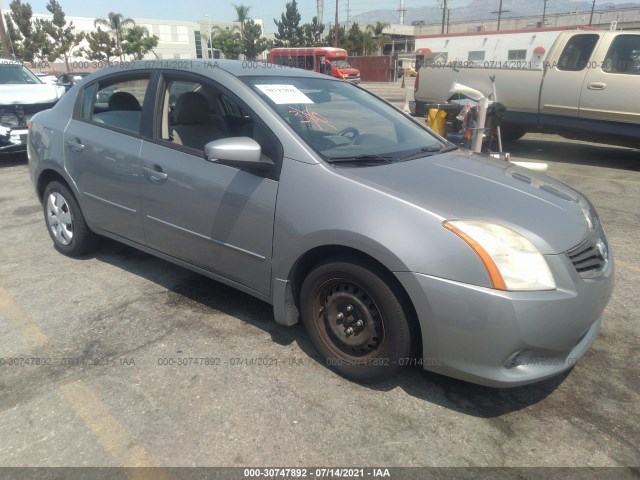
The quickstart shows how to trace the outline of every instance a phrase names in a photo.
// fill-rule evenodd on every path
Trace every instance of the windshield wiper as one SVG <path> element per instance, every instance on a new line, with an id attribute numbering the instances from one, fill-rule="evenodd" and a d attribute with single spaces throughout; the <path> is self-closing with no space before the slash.
<path id="1" fill-rule="evenodd" d="M 408 155 L 397 160 L 399 162 L 425 156 L 431 156 L 426 154 L 435 154 L 444 153 L 458 149 L 458 147 L 451 145 L 443 145 L 441 146 L 426 146 Z"/>
<path id="2" fill-rule="evenodd" d="M 383 156 L 376 154 L 360 154 L 355 156 L 333 157 L 329 157 L 325 160 L 330 163 L 362 162 L 371 163 L 393 163 L 393 157 L 389 156 Z"/>

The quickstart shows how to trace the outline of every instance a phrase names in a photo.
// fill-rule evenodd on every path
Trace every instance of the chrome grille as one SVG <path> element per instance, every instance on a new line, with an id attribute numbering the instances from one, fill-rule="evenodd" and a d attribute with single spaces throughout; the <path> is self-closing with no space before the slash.
<path id="1" fill-rule="evenodd" d="M 609 260 L 609 249 L 603 231 L 599 228 L 587 240 L 576 247 L 566 252 L 579 275 L 583 278 L 592 278 L 602 273 L 606 266 Z"/>

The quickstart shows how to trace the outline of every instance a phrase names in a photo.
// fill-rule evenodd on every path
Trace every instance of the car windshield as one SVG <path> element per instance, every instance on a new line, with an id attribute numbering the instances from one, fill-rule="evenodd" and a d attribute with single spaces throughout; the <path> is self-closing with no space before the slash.
<path id="1" fill-rule="evenodd" d="M 383 163 L 402 161 L 438 153 L 450 147 L 418 123 L 408 118 L 395 108 L 362 89 L 345 82 L 319 78 L 297 77 L 247 77 L 243 79 L 271 106 L 273 110 L 289 124 L 304 141 L 324 159 L 329 162 L 352 161 Z"/>
<path id="2" fill-rule="evenodd" d="M 41 80 L 27 68 L 20 64 L 4 63 L 0 65 L 0 84 L 42 84 Z"/>
<path id="3" fill-rule="evenodd" d="M 341 69 L 350 68 L 351 68 L 350 64 L 345 60 L 332 60 L 331 62 L 335 68 Z"/>

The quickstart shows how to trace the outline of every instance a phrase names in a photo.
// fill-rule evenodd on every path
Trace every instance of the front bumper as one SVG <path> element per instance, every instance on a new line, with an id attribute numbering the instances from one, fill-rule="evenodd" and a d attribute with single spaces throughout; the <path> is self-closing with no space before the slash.
<path id="1" fill-rule="evenodd" d="M 418 315 L 422 333 L 424 369 L 474 383 L 495 387 L 513 387 L 544 380 L 571 368 L 593 343 L 600 328 L 601 316 L 612 294 L 614 272 L 613 261 L 609 262 L 602 276 L 589 280 L 580 278 L 566 255 L 545 256 L 554 274 L 558 288 L 553 291 L 521 292 L 506 292 L 456 282 L 415 273 L 403 272 L 395 273 L 412 299 Z"/>
<path id="2" fill-rule="evenodd" d="M 8 127 L 0 126 L 0 153 L 10 153 L 25 152 L 27 148 L 27 137 L 28 129 L 25 127 L 12 128 Z"/>

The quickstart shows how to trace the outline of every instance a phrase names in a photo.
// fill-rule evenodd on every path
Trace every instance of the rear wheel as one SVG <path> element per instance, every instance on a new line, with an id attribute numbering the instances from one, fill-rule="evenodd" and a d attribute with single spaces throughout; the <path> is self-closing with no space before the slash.
<path id="1" fill-rule="evenodd" d="M 312 342 L 328 366 L 347 378 L 364 383 L 381 381 L 391 376 L 407 364 L 411 354 L 411 338 L 409 321 L 400 300 L 400 295 L 386 273 L 375 267 L 361 263 L 352 263 L 340 258 L 320 265 L 310 272 L 302 286 L 300 300 L 303 324 Z"/>
<path id="2" fill-rule="evenodd" d="M 52 181 L 47 185 L 43 198 L 43 206 L 45 219 L 49 233 L 57 250 L 69 256 L 79 256 L 88 253 L 96 247 L 98 237 L 89 230 L 76 199 L 65 185 L 57 181 Z"/>
<path id="3" fill-rule="evenodd" d="M 503 142 L 509 144 L 515 142 L 523 137 L 527 133 L 526 131 L 508 128 L 502 127 L 501 130 L 501 135 Z"/>

